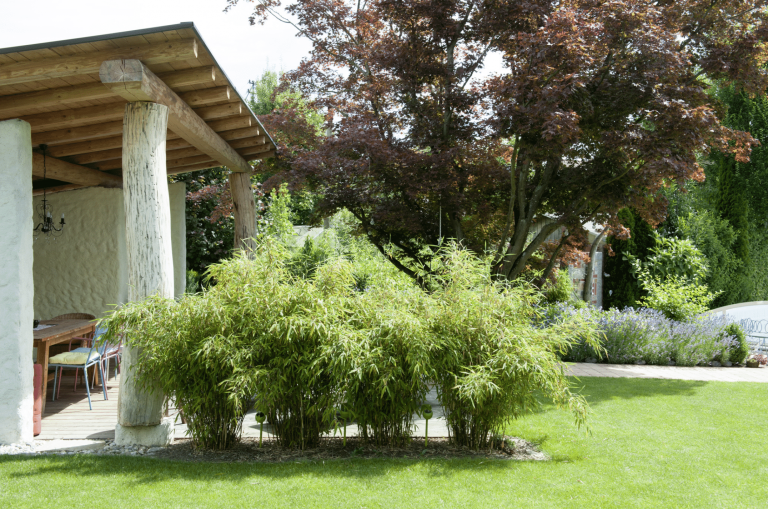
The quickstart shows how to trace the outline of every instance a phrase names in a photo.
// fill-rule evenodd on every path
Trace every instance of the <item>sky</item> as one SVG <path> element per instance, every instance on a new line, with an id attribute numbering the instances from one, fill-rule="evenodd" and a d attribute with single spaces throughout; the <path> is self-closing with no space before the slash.
<path id="1" fill-rule="evenodd" d="M 10 47 L 92 36 L 188 22 L 193 22 L 221 67 L 240 94 L 244 96 L 248 89 L 248 81 L 257 79 L 264 70 L 288 70 L 296 67 L 311 48 L 308 41 L 295 37 L 295 28 L 270 19 L 265 25 L 250 25 L 248 19 L 253 5 L 245 1 L 225 14 L 226 0 L 131 0 L 127 1 L 107 0 L 0 0 L 0 48 Z"/>

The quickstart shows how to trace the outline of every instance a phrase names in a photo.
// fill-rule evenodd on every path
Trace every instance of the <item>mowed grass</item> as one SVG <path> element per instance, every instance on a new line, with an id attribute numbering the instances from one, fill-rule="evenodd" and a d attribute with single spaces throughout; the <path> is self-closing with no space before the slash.
<path id="1" fill-rule="evenodd" d="M 579 382 L 592 407 L 592 436 L 575 429 L 568 414 L 548 407 L 513 424 L 508 432 L 538 442 L 553 459 L 547 462 L 518 462 L 476 459 L 412 461 L 408 460 L 359 459 L 279 464 L 202 464 L 169 462 L 151 459 L 96 456 L 0 458 L 0 508 L 79 507 L 141 508 L 160 507 L 335 507 L 397 508 L 472 507 L 768 507 L 768 384 L 584 378 Z"/>

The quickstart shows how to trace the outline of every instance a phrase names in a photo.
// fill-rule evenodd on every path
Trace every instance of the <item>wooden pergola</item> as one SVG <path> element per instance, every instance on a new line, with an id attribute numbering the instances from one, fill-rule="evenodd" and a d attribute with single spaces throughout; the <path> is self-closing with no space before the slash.
<path id="1" fill-rule="evenodd" d="M 32 304 L 28 292 L 32 279 L 31 250 L 32 196 L 94 186 L 122 188 L 125 202 L 130 301 L 156 294 L 173 297 L 173 264 L 170 254 L 170 230 L 167 175 L 225 165 L 230 171 L 230 187 L 235 207 L 236 245 L 240 247 L 255 235 L 255 204 L 250 184 L 251 161 L 275 155 L 275 143 L 232 86 L 192 23 L 184 24 L 0 50 L 0 215 L 10 219 L 0 223 L 0 237 L 5 245 L 0 250 L 0 307 L 9 302 L 0 314 L 1 346 L 11 360 L 0 361 L 0 371 L 11 369 L 10 387 L 0 387 L 0 414 L 23 416 L 31 393 L 31 367 L 28 362 L 31 339 Z M 121 382 L 119 421 L 124 430 L 123 441 L 142 443 L 158 442 L 148 431 L 160 425 L 162 401 L 131 386 L 131 361 L 135 354 L 129 347 L 124 355 L 128 368 Z M 0 419 L 0 442 L 26 437 L 24 422 Z M 43 179 L 44 153 L 46 174 Z"/>

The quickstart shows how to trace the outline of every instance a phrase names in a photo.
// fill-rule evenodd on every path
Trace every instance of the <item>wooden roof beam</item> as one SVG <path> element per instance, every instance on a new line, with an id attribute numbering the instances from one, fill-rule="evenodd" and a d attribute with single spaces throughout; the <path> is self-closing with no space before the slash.
<path id="1" fill-rule="evenodd" d="M 9 63 L 0 65 L 0 86 L 70 76 L 92 74 L 99 72 L 102 62 L 118 59 L 138 59 L 149 65 L 171 62 L 175 61 L 196 59 L 199 54 L 196 39 L 185 39 L 177 41 L 171 41 L 146 45 L 136 45 L 68 56 L 60 56 L 31 61 Z"/>
<path id="2" fill-rule="evenodd" d="M 87 186 L 117 187 L 121 188 L 123 183 L 121 177 L 71 163 L 47 156 L 44 161 L 44 155 L 35 152 L 33 155 L 33 175 L 40 176 L 46 175 L 46 177 L 65 182 Z"/>
<path id="3" fill-rule="evenodd" d="M 148 101 L 166 105 L 169 109 L 169 118 L 168 125 L 170 129 L 216 161 L 234 171 L 251 171 L 250 165 L 212 129 L 204 121 L 198 114 L 140 61 L 134 60 L 112 60 L 103 62 L 100 69 L 101 81 L 119 95 L 130 101 Z"/>
<path id="4" fill-rule="evenodd" d="M 81 101 L 101 99 L 114 96 L 113 92 L 105 88 L 99 81 L 85 84 L 59 88 L 48 89 L 0 97 L 0 115 L 5 117 L 20 113 L 31 108 L 38 108 L 61 105 L 65 105 Z"/>
<path id="5" fill-rule="evenodd" d="M 105 151 L 122 147 L 122 136 L 113 136 L 103 138 L 68 144 L 55 145 L 49 147 L 48 152 L 52 157 L 64 157 Z M 223 131 L 218 133 L 225 141 L 246 139 L 260 136 L 261 132 L 258 127 L 249 127 L 245 128 Z M 167 137 L 166 150 L 177 150 L 191 147 L 191 144 L 185 140 L 175 135 L 169 131 Z M 235 148 L 239 148 L 233 143 L 229 144 Z"/>
<path id="6" fill-rule="evenodd" d="M 61 106 L 83 101 L 114 97 L 115 93 L 98 81 L 80 85 L 40 90 L 0 97 L 0 117 L 8 117 L 22 112 L 30 108 L 39 108 L 53 106 Z M 215 80 L 215 69 L 212 65 L 181 71 L 168 72 L 157 75 L 170 87 L 175 88 L 186 86 L 210 83 Z M 201 105 L 230 100 L 230 90 L 228 86 L 224 86 L 188 92 L 180 95 L 189 105 Z"/>
<path id="7" fill-rule="evenodd" d="M 253 125 L 253 123 L 251 115 L 242 115 L 240 116 L 236 116 L 209 121 L 207 124 L 212 130 L 218 133 L 222 131 L 228 131 L 237 129 L 252 128 L 258 129 L 258 127 Z M 170 130 L 167 137 L 167 140 L 181 138 L 181 136 Z"/>

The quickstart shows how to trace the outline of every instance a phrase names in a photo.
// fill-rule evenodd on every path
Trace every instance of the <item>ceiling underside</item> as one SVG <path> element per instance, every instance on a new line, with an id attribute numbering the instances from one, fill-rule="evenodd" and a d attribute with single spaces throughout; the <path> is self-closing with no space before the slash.
<path id="1" fill-rule="evenodd" d="M 40 144 L 47 145 L 48 179 L 42 180 L 36 155 L 33 187 L 65 190 L 80 185 L 109 185 L 122 173 L 122 124 L 126 99 L 101 82 L 98 66 L 102 60 L 138 59 L 187 105 L 214 132 L 248 162 L 274 155 L 274 143 L 219 67 L 191 22 L 178 25 L 98 37 L 0 50 L 0 120 L 20 118 L 31 124 L 33 151 L 40 153 Z M 221 159 L 184 133 L 185 138 L 169 129 L 166 144 L 167 171 L 170 175 L 223 165 Z M 63 169 L 51 177 L 51 165 Z"/>

